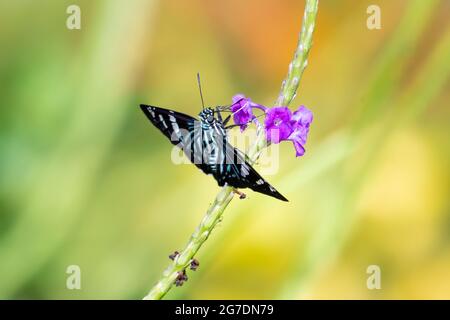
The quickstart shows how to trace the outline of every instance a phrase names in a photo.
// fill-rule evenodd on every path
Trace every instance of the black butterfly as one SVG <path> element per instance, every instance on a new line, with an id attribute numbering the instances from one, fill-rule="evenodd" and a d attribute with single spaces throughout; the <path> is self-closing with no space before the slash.
<path id="1" fill-rule="evenodd" d="M 220 187 L 226 184 L 235 188 L 249 188 L 253 190 L 276 198 L 285 201 L 289 201 L 257 173 L 253 167 L 245 160 L 245 155 L 239 150 L 231 145 L 227 139 L 226 125 L 231 116 L 222 121 L 221 111 L 226 111 L 227 107 L 205 108 L 199 113 L 199 120 L 188 115 L 171 110 L 141 104 L 140 107 L 150 121 L 175 145 L 181 148 L 189 159 L 193 163 L 206 174 L 212 174 Z"/>

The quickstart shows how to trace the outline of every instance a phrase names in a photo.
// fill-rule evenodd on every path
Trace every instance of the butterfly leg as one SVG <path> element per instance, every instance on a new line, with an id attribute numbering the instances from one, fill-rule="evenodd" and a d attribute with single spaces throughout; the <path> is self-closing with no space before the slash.
<path id="1" fill-rule="evenodd" d="M 233 189 L 233 192 L 236 194 L 238 194 L 240 199 L 244 199 L 246 198 L 246 194 L 241 192 L 237 189 Z"/>
<path id="2" fill-rule="evenodd" d="M 215 111 L 217 114 L 218 120 L 221 122 L 223 122 L 221 113 L 220 112 L 220 108 L 218 107 L 217 106 Z"/>
<path id="3" fill-rule="evenodd" d="M 231 119 L 231 115 L 228 115 L 223 122 L 223 125 L 226 126 L 226 125 L 229 121 Z"/>
<path id="4" fill-rule="evenodd" d="M 218 115 L 218 119 L 225 127 L 226 125 L 229 121 L 231 119 L 231 115 L 228 115 L 225 119 L 224 121 L 223 119 L 220 111 L 220 107 L 216 107 L 216 111 Z"/>

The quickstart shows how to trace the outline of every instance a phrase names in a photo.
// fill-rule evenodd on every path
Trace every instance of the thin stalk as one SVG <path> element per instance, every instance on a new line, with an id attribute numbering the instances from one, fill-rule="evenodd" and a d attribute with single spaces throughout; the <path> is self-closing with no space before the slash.
<path id="1" fill-rule="evenodd" d="M 233 187 L 223 187 L 207 211 L 201 222 L 197 227 L 183 250 L 174 259 L 157 283 L 144 298 L 146 300 L 155 300 L 163 298 L 166 293 L 170 290 L 178 276 L 182 272 L 189 266 L 193 258 L 202 245 L 208 238 L 215 226 L 220 222 L 223 212 L 234 196 Z M 318 0 L 306 0 L 301 31 L 299 35 L 299 41 L 292 61 L 289 66 L 287 77 L 283 82 L 282 87 L 275 105 L 282 106 L 288 106 L 295 97 L 301 77 L 307 65 L 307 60 L 310 49 L 312 45 L 312 37 L 314 30 L 318 7 Z M 248 151 L 249 162 L 253 163 L 258 159 L 261 152 L 267 145 L 264 130 L 258 126 L 256 139 Z"/>

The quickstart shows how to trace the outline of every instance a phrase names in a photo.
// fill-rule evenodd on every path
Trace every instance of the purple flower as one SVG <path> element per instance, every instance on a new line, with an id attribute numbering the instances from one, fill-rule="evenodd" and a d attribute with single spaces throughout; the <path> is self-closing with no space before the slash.
<path id="1" fill-rule="evenodd" d="M 267 139 L 273 143 L 277 144 L 281 141 L 286 140 L 291 135 L 293 130 L 291 123 L 292 114 L 288 107 L 273 107 L 266 110 L 265 126 Z"/>
<path id="2" fill-rule="evenodd" d="M 309 132 L 309 127 L 313 120 L 313 113 L 304 106 L 300 106 L 297 111 L 295 111 L 291 119 L 291 123 L 293 128 L 293 133 L 289 136 L 288 140 L 292 141 L 296 150 L 296 156 L 302 156 L 305 151 L 304 145 L 306 144 L 307 136 Z"/>
<path id="3" fill-rule="evenodd" d="M 288 107 L 281 106 L 268 108 L 253 102 L 240 93 L 232 97 L 233 103 L 230 108 L 233 113 L 234 124 L 239 125 L 242 133 L 251 121 L 257 121 L 252 109 L 257 108 L 263 110 L 266 116 L 264 123 L 267 141 L 277 144 L 283 141 L 292 141 L 296 152 L 296 156 L 304 156 L 306 143 L 310 125 L 313 120 L 313 113 L 304 106 L 300 106 L 293 114 Z"/>
<path id="4" fill-rule="evenodd" d="M 276 144 L 284 140 L 292 141 L 296 150 L 296 156 L 302 156 L 305 151 L 304 145 L 306 144 L 307 137 L 310 125 L 313 119 L 312 112 L 303 106 L 301 106 L 292 114 L 290 110 L 286 107 L 275 107 L 266 109 L 265 127 L 267 140 Z"/>
<path id="5" fill-rule="evenodd" d="M 240 126 L 241 133 L 245 130 L 249 122 L 256 118 L 253 114 L 252 108 L 257 108 L 265 110 L 264 106 L 257 104 L 251 101 L 251 99 L 247 98 L 241 94 L 239 94 L 232 97 L 233 103 L 230 108 L 233 113 L 233 120 L 235 124 Z"/>

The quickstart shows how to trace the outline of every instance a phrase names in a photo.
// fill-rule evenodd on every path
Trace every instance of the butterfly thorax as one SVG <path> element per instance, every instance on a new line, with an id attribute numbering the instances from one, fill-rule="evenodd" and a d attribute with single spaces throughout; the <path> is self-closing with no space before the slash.
<path id="1" fill-rule="evenodd" d="M 201 124 L 201 126 L 203 130 L 214 130 L 216 135 L 224 136 L 226 135 L 226 131 L 223 124 L 221 120 L 217 119 L 215 116 L 215 110 L 212 108 L 205 108 L 199 113 L 199 117 Z"/>

